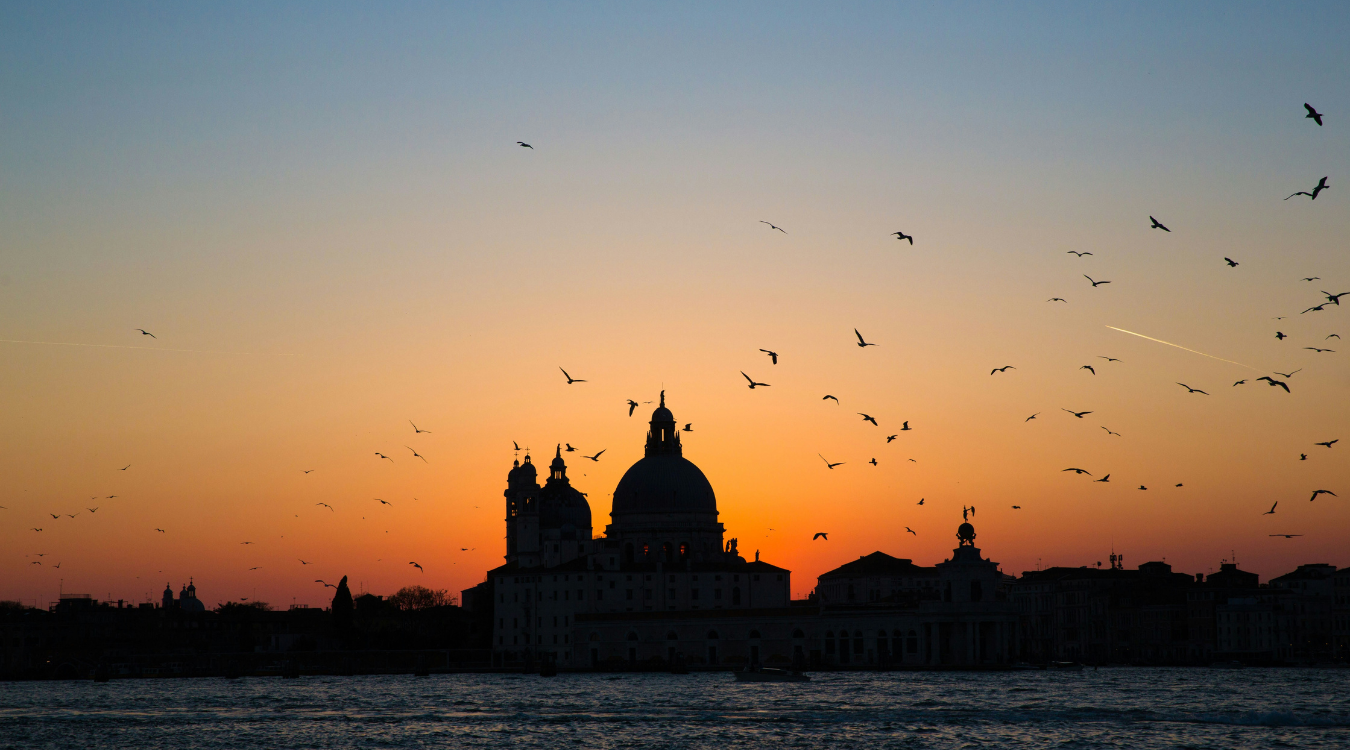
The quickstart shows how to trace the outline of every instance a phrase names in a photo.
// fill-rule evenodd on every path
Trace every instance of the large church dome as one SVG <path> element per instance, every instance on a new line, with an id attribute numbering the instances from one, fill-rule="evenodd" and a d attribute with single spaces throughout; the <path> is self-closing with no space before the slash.
<path id="1" fill-rule="evenodd" d="M 614 493 L 612 515 L 662 513 L 690 513 L 717 514 L 715 494 L 709 481 L 700 469 L 682 456 L 682 448 L 673 414 L 665 407 L 663 391 L 661 404 L 652 414 L 644 458 L 635 463 L 620 480 Z"/>

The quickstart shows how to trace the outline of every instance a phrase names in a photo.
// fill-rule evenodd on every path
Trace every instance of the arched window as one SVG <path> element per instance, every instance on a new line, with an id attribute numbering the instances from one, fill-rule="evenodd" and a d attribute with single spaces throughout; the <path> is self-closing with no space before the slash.
<path id="1" fill-rule="evenodd" d="M 715 630 L 710 630 L 707 635 L 707 638 L 711 640 L 715 640 L 719 638 L 718 632 Z"/>
<path id="2" fill-rule="evenodd" d="M 666 636 L 668 640 L 678 640 L 678 634 L 674 631 L 669 631 Z"/>
<path id="3" fill-rule="evenodd" d="M 760 632 L 757 630 L 752 630 L 749 634 L 749 639 L 757 639 L 761 638 Z"/>
<path id="4" fill-rule="evenodd" d="M 679 558 L 682 562 L 688 556 L 689 550 L 689 546 L 688 542 L 682 542 L 679 547 Z"/>
<path id="5" fill-rule="evenodd" d="M 795 629 L 793 633 L 793 638 L 804 638 L 805 636 L 804 632 L 800 629 Z"/>
<path id="6" fill-rule="evenodd" d="M 627 637 L 627 641 L 638 641 L 640 636 L 635 632 L 630 632 Z"/>
<path id="7" fill-rule="evenodd" d="M 662 562 L 673 562 L 673 546 L 671 542 L 667 542 L 662 545 Z"/>
<path id="8" fill-rule="evenodd" d="M 649 545 L 644 541 L 641 546 L 641 554 L 644 559 L 649 556 Z"/>

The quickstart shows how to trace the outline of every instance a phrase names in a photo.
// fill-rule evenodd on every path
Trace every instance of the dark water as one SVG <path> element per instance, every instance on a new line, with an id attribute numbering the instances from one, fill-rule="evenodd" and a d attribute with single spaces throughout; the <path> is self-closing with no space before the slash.
<path id="1" fill-rule="evenodd" d="M 1115 669 L 1074 673 L 817 673 L 808 684 L 736 684 L 730 674 L 505 676 L 475 675 L 348 677 L 134 680 L 97 684 L 90 682 L 0 683 L 0 747 L 9 748 L 612 748 L 645 747 L 712 748 L 777 746 L 793 748 L 1350 748 L 1350 670 Z"/>

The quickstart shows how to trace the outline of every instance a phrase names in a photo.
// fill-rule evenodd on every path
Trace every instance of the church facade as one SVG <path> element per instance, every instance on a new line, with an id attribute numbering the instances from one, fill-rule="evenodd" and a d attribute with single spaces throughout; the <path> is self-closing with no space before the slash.
<path id="1" fill-rule="evenodd" d="M 701 470 L 684 457 L 679 433 L 663 392 L 647 433 L 644 457 L 628 469 L 615 488 L 610 520 L 601 536 L 595 536 L 587 496 L 571 486 L 561 449 L 556 451 L 542 487 L 530 455 L 512 466 L 505 491 L 506 563 L 488 572 L 486 582 L 465 592 L 463 601 L 491 609 L 494 662 L 500 666 L 551 663 L 563 668 L 666 668 L 677 662 L 700 669 L 757 664 L 806 667 L 989 665 L 1009 662 L 1015 641 L 1016 614 L 1004 591 L 1004 575 L 974 547 L 974 527 L 963 523 L 952 559 L 926 568 L 878 552 L 822 575 L 811 599 L 791 601 L 791 571 L 757 559 L 746 561 L 719 521 L 714 489 Z"/>

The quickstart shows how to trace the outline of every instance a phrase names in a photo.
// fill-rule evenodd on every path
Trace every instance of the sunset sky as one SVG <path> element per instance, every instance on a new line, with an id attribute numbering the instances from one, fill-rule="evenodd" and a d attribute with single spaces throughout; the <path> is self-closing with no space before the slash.
<path id="1" fill-rule="evenodd" d="M 1307 562 L 1350 565 L 1350 301 L 1300 314 L 1350 287 L 1350 14 L 1344 4 L 735 4 L 291 4 L 201 8 L 170 4 L 0 5 L 0 548 L 0 597 L 46 606 L 61 590 L 138 601 L 193 578 L 206 605 L 237 598 L 324 606 L 332 595 L 316 577 L 385 595 L 412 582 L 459 593 L 503 561 L 504 488 L 516 440 L 545 465 L 561 441 L 602 459 L 568 458 L 573 484 L 589 495 L 597 535 L 609 520 L 610 492 L 642 450 L 650 404 L 629 418 L 626 400 L 653 401 L 664 387 L 689 457 L 713 482 L 728 539 L 793 572 L 793 595 L 805 596 L 820 573 L 875 550 L 931 565 L 950 555 L 963 504 L 976 506 L 977 544 L 1009 574 L 1051 565 L 1091 565 L 1121 551 L 1128 567 L 1163 558 L 1181 572 L 1209 572 L 1231 556 L 1266 580 Z M 1327 176 L 1331 187 L 1316 200 L 1283 198 Z M 1295 370 L 1288 394 L 1255 378 Z M 1324 128 L 1305 118 L 1304 101 L 1326 114 Z M 1108 326 L 1175 343 L 1212 358 L 1116 331 Z M 741 371 L 771 387 L 748 390 Z M 857 347 L 854 327 L 879 346 Z"/>

